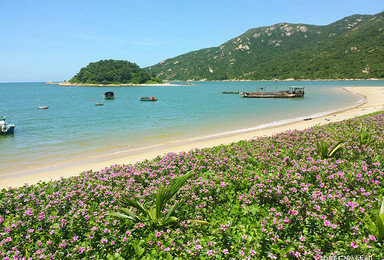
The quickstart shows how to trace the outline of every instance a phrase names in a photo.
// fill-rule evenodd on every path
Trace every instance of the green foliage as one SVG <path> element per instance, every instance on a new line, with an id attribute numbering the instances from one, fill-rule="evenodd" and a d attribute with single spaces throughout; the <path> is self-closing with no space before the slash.
<path id="1" fill-rule="evenodd" d="M 243 34 L 228 41 L 219 46 L 190 52 L 161 62 L 145 69 L 152 74 L 168 80 L 216 80 L 239 79 L 261 80 L 282 79 L 334 79 L 357 78 L 367 79 L 372 78 L 384 78 L 384 48 L 382 42 L 384 42 L 384 12 L 374 15 L 356 15 L 348 17 L 326 26 L 282 23 L 267 27 L 252 28 Z"/>
<path id="2" fill-rule="evenodd" d="M 379 243 L 382 243 L 384 239 L 384 197 L 382 200 L 380 209 L 376 216 L 376 223 L 373 222 L 371 218 L 368 214 L 366 215 L 364 221 L 365 225 L 370 232 L 375 235 L 376 238 Z"/>
<path id="3" fill-rule="evenodd" d="M 110 254 L 107 255 L 107 260 L 124 260 L 124 259 L 120 254 L 116 253 L 114 255 Z"/>
<path id="4" fill-rule="evenodd" d="M 379 212 L 377 216 L 376 217 L 376 223 L 378 231 L 378 239 L 380 242 L 383 241 L 384 237 L 384 199 L 383 197 L 381 207 Z"/>
<path id="5" fill-rule="evenodd" d="M 132 165 L 115 165 L 100 171 L 89 171 L 73 177 L 16 188 L 3 189 L 0 194 L 0 252 L 4 259 L 133 259 L 309 259 L 351 256 L 369 256 L 373 259 L 383 259 L 383 221 L 384 215 L 383 194 L 384 161 L 383 152 L 384 111 L 373 114 L 302 130 L 287 131 L 271 136 L 214 147 L 164 155 Z M 162 193 L 164 198 L 171 197 L 161 212 L 162 222 L 177 200 L 185 202 L 171 215 L 183 219 L 204 219 L 213 225 L 195 226 L 185 221 L 179 221 L 176 228 L 153 228 L 148 215 L 142 211 L 149 210 L 145 203 L 154 207 L 151 214 L 156 216 L 156 198 L 155 187 L 161 183 L 173 183 L 189 172 L 196 173 L 189 185 L 184 184 L 174 196 L 170 188 L 168 193 Z M 316 151 L 317 140 L 339 140 L 341 135 L 346 141 L 341 159 L 320 160 Z M 133 207 L 135 215 L 120 211 L 126 218 L 106 217 L 106 212 L 116 212 L 121 205 L 117 199 L 125 196 L 132 197 L 140 203 Z M 373 142 L 369 149 L 361 149 L 358 145 L 360 125 L 369 126 Z"/>
<path id="6" fill-rule="evenodd" d="M 155 83 L 162 83 L 162 80 L 158 78 L 152 77 L 146 72 L 137 65 L 133 63 L 127 61 L 117 60 L 102 60 L 100 61 L 91 63 L 86 67 L 83 68 L 68 82 L 73 83 L 102 84 L 143 84 L 148 82 Z"/>
<path id="7" fill-rule="evenodd" d="M 177 224 L 179 220 L 177 217 L 173 216 L 175 212 L 179 206 L 179 202 L 175 203 L 170 210 L 168 210 L 166 214 L 163 213 L 166 205 L 171 199 L 179 190 L 184 184 L 184 183 L 194 175 L 194 173 L 189 173 L 173 181 L 167 188 L 162 186 L 157 190 L 155 204 L 154 206 L 148 208 L 135 199 L 125 199 L 121 202 L 127 207 L 132 207 L 137 210 L 138 214 L 136 214 L 127 208 L 119 208 L 119 212 L 113 212 L 108 214 L 116 217 L 129 219 L 136 222 L 148 222 L 152 228 L 159 228 L 171 226 Z M 191 222 L 198 224 L 208 224 L 206 221 L 191 220 Z"/>
<path id="8" fill-rule="evenodd" d="M 317 148 L 316 150 L 321 159 L 327 159 L 332 157 L 336 155 L 337 152 L 341 150 L 344 144 L 344 141 L 342 140 L 339 141 L 331 147 L 328 146 L 330 145 L 326 142 L 322 140 L 320 140 L 322 141 L 317 143 Z"/>
<path id="9" fill-rule="evenodd" d="M 360 133 L 358 137 L 359 137 L 358 142 L 359 146 L 366 145 L 370 144 L 372 140 L 371 137 L 370 133 L 367 131 L 366 127 L 361 125 L 360 129 Z"/>

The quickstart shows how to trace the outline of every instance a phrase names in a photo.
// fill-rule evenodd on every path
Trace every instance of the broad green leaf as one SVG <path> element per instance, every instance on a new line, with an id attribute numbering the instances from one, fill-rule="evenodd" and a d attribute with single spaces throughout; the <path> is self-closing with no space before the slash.
<path id="1" fill-rule="evenodd" d="M 256 215 L 258 211 L 259 212 L 260 211 L 259 207 L 255 205 L 253 205 L 249 207 L 249 209 L 252 214 L 252 215 Z"/>
<path id="2" fill-rule="evenodd" d="M 366 216 L 367 221 L 364 221 L 365 224 L 368 229 L 371 233 L 375 233 L 376 231 L 376 227 L 374 223 L 371 218 L 370 218 L 368 214 Z"/>
<path id="3" fill-rule="evenodd" d="M 379 241 L 383 240 L 384 236 L 384 226 L 383 222 L 379 216 L 378 214 L 376 217 L 376 223 L 378 231 L 378 239 Z"/>
<path id="4" fill-rule="evenodd" d="M 148 211 L 148 216 L 152 222 L 153 223 L 156 225 L 158 225 L 159 221 L 159 219 L 156 215 L 156 209 L 155 207 L 151 207 Z"/>
<path id="5" fill-rule="evenodd" d="M 123 212 L 125 214 L 131 217 L 132 219 L 132 220 L 136 221 L 140 221 L 142 220 L 138 217 L 140 216 L 138 216 L 130 210 L 126 208 L 120 208 L 119 210 Z"/>
<path id="6" fill-rule="evenodd" d="M 384 221 L 384 199 L 383 197 L 381 207 L 379 212 L 379 216 L 381 219 L 383 223 Z"/>
<path id="7" fill-rule="evenodd" d="M 286 255 L 287 254 L 293 250 L 294 250 L 294 246 L 293 245 L 289 245 L 289 246 L 285 248 L 285 249 L 282 253 L 282 255 Z"/>
<path id="8" fill-rule="evenodd" d="M 344 140 L 342 140 L 338 141 L 333 147 L 332 146 L 329 152 L 329 155 L 327 156 L 332 157 L 334 153 L 335 153 L 340 149 L 341 149 L 344 144 Z"/>
<path id="9" fill-rule="evenodd" d="M 137 250 L 137 255 L 140 256 L 144 253 L 145 249 L 141 247 L 138 247 Z"/>
<path id="10" fill-rule="evenodd" d="M 177 201 L 168 212 L 167 211 L 166 218 L 169 218 L 174 212 L 174 211 L 178 209 L 179 205 L 179 204 Z"/>
<path id="11" fill-rule="evenodd" d="M 359 142 L 360 145 L 364 145 L 369 144 L 370 140 L 370 135 L 367 130 L 366 127 L 361 125 L 360 131 Z"/>
<path id="12" fill-rule="evenodd" d="M 174 196 L 183 185 L 186 181 L 194 175 L 194 173 L 190 173 L 184 175 L 177 179 L 173 181 L 167 189 L 161 187 L 158 192 L 156 198 L 156 208 L 157 216 L 160 216 L 161 212 L 164 208 L 166 203 Z"/>
<path id="13" fill-rule="evenodd" d="M 194 224 L 205 225 L 212 225 L 212 224 L 206 221 L 200 220 L 187 220 L 190 222 Z"/>
<path id="14" fill-rule="evenodd" d="M 166 191 L 164 187 L 160 187 L 157 192 L 156 197 L 156 214 L 157 218 L 160 218 L 161 216 L 161 212 L 163 211 L 165 204 L 165 193 Z"/>
<path id="15" fill-rule="evenodd" d="M 142 212 L 143 214 L 147 214 L 147 210 L 144 205 L 143 205 L 139 202 L 133 199 L 124 199 L 126 200 L 122 200 L 122 203 L 128 206 L 134 207 L 135 208 Z"/>
<path id="16" fill-rule="evenodd" d="M 135 221 L 137 220 L 129 215 L 124 214 L 117 212 L 110 212 L 112 213 L 107 213 L 107 215 L 114 216 L 119 218 L 123 218 L 130 219 Z"/>
<path id="17" fill-rule="evenodd" d="M 173 216 L 172 217 L 166 218 L 164 222 L 163 223 L 164 227 L 165 226 L 171 225 L 177 222 L 178 220 L 179 219 Z"/>

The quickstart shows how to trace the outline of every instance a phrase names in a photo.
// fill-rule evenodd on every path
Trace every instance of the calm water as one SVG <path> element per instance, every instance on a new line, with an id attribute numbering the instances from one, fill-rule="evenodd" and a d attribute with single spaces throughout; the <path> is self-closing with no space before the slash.
<path id="1" fill-rule="evenodd" d="M 195 138 L 243 129 L 262 127 L 281 120 L 300 120 L 300 117 L 312 116 L 326 111 L 330 112 L 356 104 L 361 98 L 341 90 L 343 86 L 384 85 L 384 81 L 348 81 L 318 82 L 278 82 L 278 89 L 284 89 L 293 85 L 305 87 L 305 97 L 297 99 L 245 99 L 238 95 L 223 95 L 221 91 L 254 91 L 262 85 L 272 92 L 275 82 L 201 82 L 188 86 L 134 87 L 63 87 L 41 83 L 0 83 L 0 90 L 2 96 L 0 107 L 0 115 L 4 115 L 16 124 L 15 134 L 11 135 L 0 135 L 0 176 L 19 170 L 57 161 L 62 161 L 104 153 L 141 147 L 162 143 Z M 102 96 L 105 91 L 115 91 L 116 100 L 104 100 Z M 158 102 L 139 102 L 141 96 L 157 96 Z M 37 110 L 38 106 L 49 106 L 48 110 Z M 105 106 L 94 106 L 94 102 L 102 102 Z"/>

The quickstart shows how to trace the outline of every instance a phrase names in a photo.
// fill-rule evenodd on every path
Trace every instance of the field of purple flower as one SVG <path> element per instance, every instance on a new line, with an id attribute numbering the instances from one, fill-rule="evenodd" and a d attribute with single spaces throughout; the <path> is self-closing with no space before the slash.
<path id="1" fill-rule="evenodd" d="M 167 155 L 132 165 L 115 165 L 98 172 L 84 172 L 80 176 L 16 188 L 3 189 L 0 193 L 0 255 L 2 259 L 223 259 L 319 259 L 326 256 L 369 256 L 373 259 L 384 258 L 384 247 L 379 235 L 376 220 L 384 193 L 383 176 L 384 154 L 384 111 L 362 117 L 315 127 L 302 131 L 289 131 L 272 136 L 205 149 Z M 178 225 L 158 228 L 146 222 L 137 222 L 108 215 L 121 207 L 120 198 L 134 198 L 147 205 L 151 205 L 155 200 L 157 188 L 162 185 L 167 186 L 172 180 L 190 172 L 195 173 L 171 200 L 166 210 L 178 201 L 181 206 L 176 212 L 176 216 L 182 220 Z M 318 142 L 334 144 L 341 140 L 344 145 L 328 158 L 321 156 Z M 210 225 L 197 225 L 187 219 L 206 220 Z M 364 126 L 367 130 L 363 138 L 361 130 Z"/>

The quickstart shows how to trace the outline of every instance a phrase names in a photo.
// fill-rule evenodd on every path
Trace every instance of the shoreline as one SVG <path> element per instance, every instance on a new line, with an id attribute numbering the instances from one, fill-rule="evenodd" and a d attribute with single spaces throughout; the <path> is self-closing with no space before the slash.
<path id="1" fill-rule="evenodd" d="M 249 129 L 240 129 L 236 131 L 220 133 L 215 135 L 198 137 L 187 140 L 182 140 L 164 144 L 159 144 L 148 147 L 144 147 L 130 150 L 119 151 L 105 155 L 89 157 L 81 160 L 74 160 L 67 164 L 52 164 L 47 167 L 34 169 L 16 173 L 11 175 L 4 176 L 0 180 L 0 189 L 10 187 L 17 187 L 22 186 L 27 183 L 34 184 L 40 181 L 47 181 L 79 175 L 82 172 L 91 170 L 98 171 L 115 164 L 133 164 L 147 159 L 150 160 L 158 156 L 162 156 L 168 153 L 172 153 L 187 152 L 191 150 L 217 146 L 223 144 L 225 145 L 242 140 L 248 140 L 253 138 L 273 135 L 282 132 L 295 129 L 302 130 L 318 124 L 322 125 L 378 111 L 384 110 L 384 86 L 370 87 L 347 87 L 343 89 L 363 97 L 364 102 L 352 108 L 346 108 L 341 111 L 320 113 L 309 120 L 299 119 L 295 121 L 284 123 L 282 120 L 279 125 L 271 124 L 265 127 L 259 126 Z"/>
<path id="2" fill-rule="evenodd" d="M 238 79 L 218 80 L 209 80 L 205 79 L 197 80 L 164 80 L 164 82 L 215 82 L 276 82 L 274 81 L 281 82 L 288 82 L 301 81 L 305 82 L 306 81 L 384 81 L 384 78 L 371 78 L 367 79 L 359 78 L 331 79 L 300 79 L 289 78 L 285 79 L 278 79 L 280 80 L 274 79 L 264 79 L 256 80 Z"/>
<path id="3" fill-rule="evenodd" d="M 51 85 L 67 86 L 80 87 L 136 87 L 155 86 L 185 86 L 185 84 L 173 84 L 165 82 L 163 83 L 143 84 L 93 84 L 79 83 L 59 82 L 53 82 L 49 81 L 44 84 Z"/>
<path id="4" fill-rule="evenodd" d="M 179 80 L 166 80 L 162 83 L 146 84 L 95 84 L 79 83 L 59 82 L 46 81 L 45 84 L 50 85 L 69 86 L 80 87 L 132 87 L 155 86 L 177 86 L 196 85 L 192 83 L 182 84 L 169 83 L 172 82 L 276 82 L 274 81 L 283 82 L 292 82 L 297 81 L 301 82 L 310 81 L 384 81 L 384 78 L 376 78 L 362 79 L 358 78 L 354 79 L 355 78 L 347 79 L 297 79 L 290 78 L 286 79 L 278 80 L 272 79 L 250 80 L 243 79 L 245 80 L 238 79 L 220 80 L 187 80 L 183 81 Z"/>

